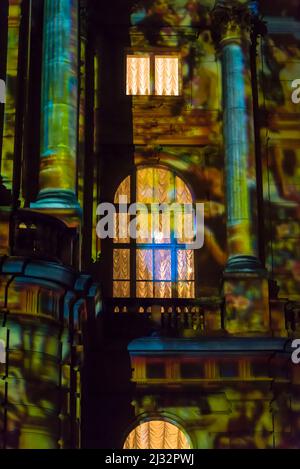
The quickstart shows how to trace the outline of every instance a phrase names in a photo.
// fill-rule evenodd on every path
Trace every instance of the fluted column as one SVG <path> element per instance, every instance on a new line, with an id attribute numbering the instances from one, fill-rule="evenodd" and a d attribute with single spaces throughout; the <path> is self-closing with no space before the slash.
<path id="1" fill-rule="evenodd" d="M 255 174 L 254 140 L 251 92 L 247 93 L 247 84 L 246 77 L 248 58 L 250 30 L 251 24 L 251 12 L 248 4 L 242 4 L 234 0 L 217 1 L 213 11 L 214 28 L 218 33 L 218 48 L 221 56 L 222 68 L 223 118 L 223 130 L 225 157 L 226 189 L 227 199 L 227 223 L 228 257 L 226 271 L 254 271 L 262 269 L 257 254 L 257 242 L 256 225 L 254 217 L 256 212 L 255 202 L 256 198 L 256 185 L 255 176 L 251 178 L 250 174 Z"/>
<path id="2" fill-rule="evenodd" d="M 41 133 L 41 145 L 38 201 L 32 207 L 37 208 L 66 208 L 78 206 L 76 196 L 76 165 L 77 143 L 78 109 L 78 58 L 79 54 L 78 47 L 78 0 L 45 0 L 44 11 L 43 52 L 42 75 Z"/>

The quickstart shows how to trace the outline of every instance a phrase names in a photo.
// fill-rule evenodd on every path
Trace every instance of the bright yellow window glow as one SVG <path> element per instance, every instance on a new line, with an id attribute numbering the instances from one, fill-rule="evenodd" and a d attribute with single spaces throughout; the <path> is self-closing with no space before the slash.
<path id="1" fill-rule="evenodd" d="M 149 95 L 154 94 L 158 96 L 179 96 L 179 57 L 160 55 L 155 56 L 150 54 L 151 55 L 127 55 L 126 91 L 126 95 Z"/>
<path id="2" fill-rule="evenodd" d="M 126 95 L 150 95 L 150 56 L 137 56 L 127 55 L 127 72 Z"/>
<path id="3" fill-rule="evenodd" d="M 174 424 L 160 420 L 151 420 L 151 421 L 140 424 L 128 435 L 123 448 L 126 449 L 169 449 L 167 450 L 192 449 L 185 434 Z"/>
<path id="4" fill-rule="evenodd" d="M 121 237 L 119 228 L 125 219 L 126 231 L 130 217 L 126 214 L 116 213 L 116 228 L 113 253 L 113 297 L 130 297 L 130 283 L 134 284 L 135 296 L 141 298 L 191 298 L 195 298 L 194 251 L 186 248 L 185 244 L 192 242 L 195 231 L 195 221 L 192 214 L 186 214 L 180 210 L 172 216 L 153 211 L 147 213 L 137 212 L 136 222 L 137 230 L 136 243 L 132 245 L 127 231 Z M 193 198 L 190 190 L 183 180 L 173 172 L 165 168 L 157 167 L 139 167 L 136 173 L 136 186 L 134 190 L 136 197 L 136 202 L 144 204 L 150 209 L 151 204 L 175 203 L 182 204 L 193 204 Z M 115 194 L 116 209 L 121 199 L 126 197 L 129 204 L 131 181 L 129 175 L 119 186 Z M 131 277 L 130 267 L 135 263 L 135 278 Z M 175 234 L 178 229 L 182 229 L 177 237 Z M 183 225 L 188 227 L 188 233 L 183 229 Z"/>
<path id="5" fill-rule="evenodd" d="M 155 59 L 155 95 L 175 96 L 179 96 L 179 62 L 178 57 L 156 56 Z"/>

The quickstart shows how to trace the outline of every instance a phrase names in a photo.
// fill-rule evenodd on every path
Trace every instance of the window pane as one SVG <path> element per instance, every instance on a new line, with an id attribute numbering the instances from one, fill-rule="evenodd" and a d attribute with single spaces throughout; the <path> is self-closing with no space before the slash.
<path id="1" fill-rule="evenodd" d="M 137 243 L 152 243 L 152 234 L 151 219 L 151 215 L 147 213 L 139 212 L 138 210 L 136 218 L 136 235 L 137 233 L 136 239 Z M 131 222 L 134 223 L 134 221 Z"/>
<path id="2" fill-rule="evenodd" d="M 150 95 L 150 60 L 149 56 L 133 56 L 127 55 L 127 78 L 126 95 Z"/>
<path id="3" fill-rule="evenodd" d="M 154 285 L 154 297 L 159 298 L 171 298 L 172 296 L 172 286 L 171 282 L 155 282 Z"/>
<path id="4" fill-rule="evenodd" d="M 115 236 L 113 242 L 116 243 L 129 243 L 130 239 L 128 235 L 129 217 L 127 214 L 114 214 L 114 232 Z"/>
<path id="5" fill-rule="evenodd" d="M 177 57 L 170 57 L 157 56 L 155 59 L 155 95 L 179 95 L 179 80 L 178 73 L 179 61 Z"/>
<path id="6" fill-rule="evenodd" d="M 152 219 L 152 226 L 153 240 L 155 244 L 170 243 L 171 241 L 171 223 L 170 212 L 163 213 L 155 212 L 153 210 Z"/>
<path id="7" fill-rule="evenodd" d="M 180 178 L 176 176 L 175 180 L 176 196 L 176 202 L 181 203 L 190 203 L 190 205 L 193 201 L 192 195 L 188 187 L 181 178 Z"/>
<path id="8" fill-rule="evenodd" d="M 192 250 L 178 250 L 177 253 L 177 272 L 178 280 L 194 280 L 194 251 Z"/>
<path id="9" fill-rule="evenodd" d="M 114 204 L 115 202 L 117 204 L 121 202 L 120 197 L 122 196 L 127 198 L 127 202 L 130 202 L 130 176 L 129 176 L 125 178 L 119 186 L 115 194 L 114 200 Z"/>
<path id="10" fill-rule="evenodd" d="M 143 168 L 143 169 L 137 169 L 137 202 L 142 203 L 150 203 L 154 202 L 153 194 L 154 192 L 154 172 L 153 168 Z"/>
<path id="11" fill-rule="evenodd" d="M 163 249 L 165 250 L 155 250 L 154 254 L 155 262 L 154 268 L 155 276 L 155 280 L 171 280 L 171 251 L 169 250 Z"/>
<path id="12" fill-rule="evenodd" d="M 224 362 L 220 364 L 219 371 L 220 377 L 225 378 L 235 378 L 239 376 L 239 368 L 238 363 L 234 362 Z"/>
<path id="13" fill-rule="evenodd" d="M 136 288 L 136 293 L 137 297 L 144 298 L 151 298 L 154 296 L 153 293 L 153 282 L 151 282 L 137 281 Z"/>
<path id="14" fill-rule="evenodd" d="M 137 280 L 152 280 L 153 278 L 153 250 L 139 249 L 136 252 L 137 257 L 137 261 L 136 270 Z"/>
<path id="15" fill-rule="evenodd" d="M 154 171 L 154 202 L 161 203 L 165 203 L 174 201 L 174 178 L 173 173 L 167 170 L 159 168 L 155 168 Z"/>
<path id="16" fill-rule="evenodd" d="M 176 213 L 175 218 L 174 227 L 175 225 L 175 235 L 178 243 L 192 243 L 194 240 L 196 230 L 195 229 L 195 218 L 193 213 L 185 212 L 183 207 L 181 214 L 180 212 Z"/>
<path id="17" fill-rule="evenodd" d="M 194 282 L 178 282 L 178 297 L 181 298 L 194 298 L 195 296 L 195 289 Z"/>
<path id="18" fill-rule="evenodd" d="M 113 276 L 114 280 L 129 280 L 130 276 L 130 250 L 128 249 L 114 249 L 113 254 Z"/>
<path id="19" fill-rule="evenodd" d="M 119 297 L 130 297 L 130 282 L 126 281 L 114 281 L 113 284 L 113 296 L 118 298 Z"/>
<path id="20" fill-rule="evenodd" d="M 150 363 L 146 364 L 146 374 L 147 378 L 154 379 L 165 378 L 166 374 L 165 365 L 164 363 L 157 362 L 159 363 Z"/>
<path id="21" fill-rule="evenodd" d="M 203 364 L 199 364 L 198 362 L 182 362 L 180 366 L 180 374 L 182 378 L 187 379 L 204 378 L 205 376 L 204 368 Z"/>
<path id="22" fill-rule="evenodd" d="M 137 202 L 144 203 L 169 203 L 175 201 L 175 197 L 174 176 L 172 172 L 164 169 L 158 168 L 142 168 L 137 170 Z"/>

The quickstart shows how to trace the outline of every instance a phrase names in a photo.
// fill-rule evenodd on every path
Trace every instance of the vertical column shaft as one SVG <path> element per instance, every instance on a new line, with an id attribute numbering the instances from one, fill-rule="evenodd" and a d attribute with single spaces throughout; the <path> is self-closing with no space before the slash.
<path id="1" fill-rule="evenodd" d="M 254 246 L 251 240 L 251 213 L 249 189 L 247 177 L 248 167 L 249 144 L 248 127 L 248 118 L 245 94 L 244 69 L 244 61 L 242 48 L 239 44 L 233 43 L 229 43 L 224 46 L 222 52 L 223 96 L 223 126 L 224 132 L 227 198 L 227 223 L 229 239 L 229 257 L 241 254 L 248 255 L 256 255 Z"/>
<path id="2" fill-rule="evenodd" d="M 41 125 L 41 153 L 39 187 L 40 189 L 37 204 L 47 207 L 59 206 L 68 207 L 76 205 L 76 168 L 78 117 L 78 59 L 79 53 L 78 49 L 79 43 L 78 36 L 79 32 L 78 23 L 78 0 L 45 0 L 43 44 L 42 86 Z"/>
<path id="3" fill-rule="evenodd" d="M 261 268 L 257 255 L 257 245 L 255 215 L 256 183 L 255 179 L 250 177 L 250 173 L 255 174 L 255 160 L 253 152 L 254 147 L 253 116 L 250 96 L 247 104 L 246 57 L 248 45 L 247 38 L 251 15 L 246 7 L 233 0 L 227 2 L 219 1 L 213 12 L 222 35 L 219 44 L 221 54 L 222 70 L 223 114 L 223 131 L 225 155 L 226 188 L 227 202 L 227 227 L 228 253 L 227 270 L 241 271 L 246 270 L 256 270 Z"/>

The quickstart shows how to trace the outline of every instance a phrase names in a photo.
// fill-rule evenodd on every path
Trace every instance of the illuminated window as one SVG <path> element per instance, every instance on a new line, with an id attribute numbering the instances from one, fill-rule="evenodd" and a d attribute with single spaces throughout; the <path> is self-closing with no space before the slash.
<path id="1" fill-rule="evenodd" d="M 147 56 L 127 56 L 127 95 L 150 95 L 150 58 Z"/>
<path id="2" fill-rule="evenodd" d="M 128 435 L 123 448 L 126 449 L 166 449 L 170 450 L 181 449 L 191 449 L 191 446 L 186 436 L 180 428 L 173 424 L 162 420 L 150 420 L 152 421 L 145 422 L 139 425 Z"/>
<path id="3" fill-rule="evenodd" d="M 131 187 L 132 183 L 131 178 L 127 177 L 120 185 L 115 195 L 116 217 L 113 256 L 113 297 L 127 297 L 134 296 L 142 298 L 193 298 L 195 294 L 194 261 L 194 250 L 188 248 L 194 237 L 195 223 L 192 213 L 185 213 L 184 206 L 193 204 L 192 194 L 184 181 L 171 171 L 158 167 L 141 167 L 136 171 L 135 187 Z M 118 205 L 124 196 L 130 204 L 132 189 L 135 196 L 135 202 L 142 204 L 147 208 L 147 214 L 140 208 L 133 220 L 127 213 L 118 213 Z M 136 223 L 136 239 L 130 239 L 127 230 L 129 223 Z M 177 207 L 177 209 L 164 212 L 153 208 L 164 203 L 166 207 Z"/>
<path id="4" fill-rule="evenodd" d="M 157 55 L 127 55 L 127 70 L 126 93 L 128 95 L 149 95 L 154 94 L 160 96 L 179 96 L 179 58 L 175 56 Z"/>

